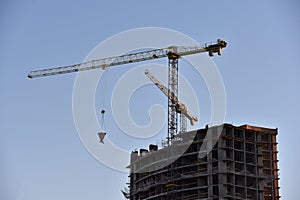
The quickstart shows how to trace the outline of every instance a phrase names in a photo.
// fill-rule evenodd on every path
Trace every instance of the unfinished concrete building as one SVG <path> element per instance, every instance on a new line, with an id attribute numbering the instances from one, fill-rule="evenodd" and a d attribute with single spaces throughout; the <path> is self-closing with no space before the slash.
<path id="1" fill-rule="evenodd" d="M 230 124 L 224 124 L 221 126 L 207 128 L 176 135 L 176 139 L 171 143 L 173 144 L 160 149 L 155 145 L 150 145 L 148 150 L 141 148 L 139 152 L 133 151 L 131 157 L 129 191 L 128 199 L 133 200 L 155 200 L 178 199 L 188 200 L 205 199 L 230 199 L 279 200 L 278 170 L 277 149 L 277 144 L 276 139 L 277 133 L 277 129 L 271 129 L 246 125 L 240 126 L 234 126 Z M 169 162 L 172 157 L 174 162 Z"/>

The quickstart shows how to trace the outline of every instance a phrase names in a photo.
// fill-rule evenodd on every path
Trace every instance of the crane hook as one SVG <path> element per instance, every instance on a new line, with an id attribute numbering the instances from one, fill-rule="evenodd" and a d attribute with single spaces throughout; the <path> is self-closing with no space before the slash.
<path id="1" fill-rule="evenodd" d="M 104 139 L 106 135 L 106 132 L 104 130 L 104 118 L 105 110 L 103 110 L 105 109 L 101 110 L 102 117 L 101 121 L 101 125 L 102 131 L 98 132 L 98 136 L 100 140 L 100 142 L 104 144 Z"/>

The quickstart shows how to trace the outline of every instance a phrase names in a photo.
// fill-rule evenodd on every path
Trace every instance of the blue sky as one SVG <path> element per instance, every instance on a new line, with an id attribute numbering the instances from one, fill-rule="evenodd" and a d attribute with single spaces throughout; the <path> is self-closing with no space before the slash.
<path id="1" fill-rule="evenodd" d="M 81 199 L 123 199 L 120 192 L 127 180 L 127 174 L 110 169 L 93 158 L 86 150 L 78 136 L 73 119 L 72 108 L 72 94 L 75 74 L 30 80 L 26 74 L 32 70 L 81 62 L 95 46 L 114 34 L 134 28 L 154 26 L 173 29 L 190 36 L 200 43 L 222 38 L 228 42 L 228 46 L 221 57 L 214 58 L 224 82 L 227 98 L 227 106 L 226 121 L 235 125 L 247 124 L 279 128 L 280 192 L 284 199 L 298 199 L 297 187 L 299 178 L 298 169 L 300 163 L 298 145 L 300 137 L 297 132 L 300 121 L 299 114 L 300 109 L 299 78 L 300 73 L 299 48 L 300 43 L 299 12 L 300 4 L 297 0 L 281 1 L 277 0 L 255 1 L 239 1 L 235 0 L 206 2 L 198 1 L 95 1 L 15 1 L 2 0 L 0 4 L 0 56 L 0 70 L 1 74 L 0 83 L 1 92 L 0 107 L 1 132 L 0 147 L 0 184 L 1 190 L 0 199 L 46 200 Z M 157 96 L 158 101 L 166 102 L 154 86 L 149 88 L 149 94 Z M 208 123 L 209 117 L 204 111 L 200 126 Z M 113 129 L 112 139 L 117 140 L 119 131 Z M 144 147 L 140 144 L 130 144 L 125 142 L 124 146 Z M 135 101 L 141 101 L 143 95 L 137 92 Z M 119 77 L 111 72 L 106 75 L 111 75 L 115 80 Z M 205 99 L 209 94 L 203 93 Z M 100 110 L 100 105 L 95 106 Z"/>

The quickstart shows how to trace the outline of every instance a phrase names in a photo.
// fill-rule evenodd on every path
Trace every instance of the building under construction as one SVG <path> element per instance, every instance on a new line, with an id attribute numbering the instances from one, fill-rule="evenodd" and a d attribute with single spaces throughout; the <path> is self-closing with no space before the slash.
<path id="1" fill-rule="evenodd" d="M 156 145 L 150 145 L 148 149 L 141 149 L 139 151 L 133 151 L 131 155 L 129 191 L 127 198 L 131 200 L 152 200 L 181 199 L 185 200 L 208 199 L 234 199 L 279 200 L 278 170 L 277 149 L 277 129 L 272 129 L 246 125 L 240 126 L 234 126 L 230 124 L 224 124 L 222 125 L 179 134 L 172 140 L 172 144 L 159 149 Z"/>

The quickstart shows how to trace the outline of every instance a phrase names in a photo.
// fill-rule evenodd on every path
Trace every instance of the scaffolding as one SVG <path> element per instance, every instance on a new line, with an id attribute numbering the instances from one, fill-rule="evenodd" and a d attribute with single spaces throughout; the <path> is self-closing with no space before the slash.
<path id="1" fill-rule="evenodd" d="M 132 153 L 130 168 L 131 170 L 129 188 L 130 193 L 129 200 L 161 200 L 170 199 L 170 193 L 176 199 L 192 200 L 197 199 L 252 199 L 279 200 L 278 170 L 277 149 L 276 134 L 277 136 L 277 129 L 269 129 L 247 125 L 236 127 L 230 124 L 224 124 L 221 131 L 220 138 L 217 132 L 219 127 L 214 127 L 197 130 L 194 138 L 189 137 L 190 132 L 176 135 L 182 139 L 171 144 L 179 155 L 175 162 L 172 163 L 172 174 L 170 174 L 169 166 L 162 167 L 165 162 L 170 156 L 170 147 L 166 147 L 161 149 L 153 148 L 149 150 L 136 151 Z M 201 152 L 207 156 L 199 157 L 201 146 L 214 144 L 206 140 L 216 141 L 211 151 L 207 152 Z M 183 145 L 192 139 L 192 141 L 189 146 Z M 204 137 L 209 133 L 211 137 Z"/>

